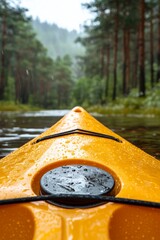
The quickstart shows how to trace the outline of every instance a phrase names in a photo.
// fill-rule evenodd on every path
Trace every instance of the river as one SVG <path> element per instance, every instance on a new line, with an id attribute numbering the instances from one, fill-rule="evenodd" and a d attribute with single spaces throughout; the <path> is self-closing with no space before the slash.
<path id="1" fill-rule="evenodd" d="M 67 110 L 44 110 L 46 111 L 26 112 L 25 113 L 19 112 L 0 112 L 0 124 L 1 128 L 0 133 L 0 158 L 2 158 L 18 148 L 31 139 L 37 136 L 51 126 L 56 122 L 69 111 Z M 132 143 L 140 148 L 160 160 L 160 117 L 148 116 L 113 116 L 101 115 L 93 114 L 98 120 L 111 129 Z"/>

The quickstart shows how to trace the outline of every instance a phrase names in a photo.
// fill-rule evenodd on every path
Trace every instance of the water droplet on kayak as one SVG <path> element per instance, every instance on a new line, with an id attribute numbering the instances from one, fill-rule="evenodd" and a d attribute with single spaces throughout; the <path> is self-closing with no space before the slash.
<path id="1" fill-rule="evenodd" d="M 29 190 L 27 189 L 23 189 L 22 192 L 27 192 Z"/>

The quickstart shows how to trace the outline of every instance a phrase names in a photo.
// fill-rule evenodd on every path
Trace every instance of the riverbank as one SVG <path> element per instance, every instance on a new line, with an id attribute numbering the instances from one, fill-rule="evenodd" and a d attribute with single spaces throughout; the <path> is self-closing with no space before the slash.
<path id="1" fill-rule="evenodd" d="M 134 109 L 132 106 L 128 107 L 122 106 L 117 105 L 113 107 L 107 106 L 102 106 L 96 105 L 98 106 L 93 106 L 86 109 L 90 112 L 106 115 L 115 115 L 132 116 L 130 115 L 137 116 L 149 116 L 153 117 L 156 116 L 160 116 L 160 110 L 159 108 L 155 108 L 149 107 L 151 108 Z"/>
<path id="2" fill-rule="evenodd" d="M 160 108 L 159 106 L 151 105 L 153 104 L 149 105 L 149 106 L 144 103 L 144 100 L 137 100 L 133 99 L 133 101 L 123 100 L 119 99 L 119 102 L 117 99 L 113 104 L 113 102 L 108 104 L 108 105 L 101 106 L 99 105 L 90 107 L 87 109 L 91 112 L 95 112 L 100 114 L 115 115 L 130 115 L 147 116 L 145 115 L 152 116 L 160 116 Z"/>
<path id="3" fill-rule="evenodd" d="M 114 102 L 112 102 L 106 105 L 100 106 L 102 105 L 86 106 L 88 107 L 82 106 L 82 107 L 86 108 L 87 111 L 94 113 L 102 114 L 107 115 L 125 115 L 123 116 L 132 115 L 137 115 L 141 116 L 145 115 L 152 116 L 160 116 L 160 107 L 150 104 L 149 106 L 145 104 L 144 99 L 136 100 L 137 99 L 132 99 L 128 100 L 128 98 L 126 99 L 118 99 Z M 0 101 L 0 111 L 20 111 L 25 112 L 30 111 L 43 110 L 43 109 L 29 105 L 19 104 L 15 104 L 14 102 L 10 102 Z M 70 109 L 72 108 L 71 106 Z"/>
<path id="4" fill-rule="evenodd" d="M 131 93 L 128 97 L 124 98 L 125 97 L 118 98 L 114 101 L 108 103 L 108 104 L 101 106 L 102 105 L 93 106 L 88 108 L 89 111 L 94 112 L 101 114 L 109 114 L 114 115 L 112 114 L 129 115 L 142 115 L 156 116 L 160 116 L 160 88 L 157 87 L 156 91 L 152 92 L 149 92 L 147 96 L 145 97 L 138 97 L 137 94 L 133 93 Z"/>
<path id="5" fill-rule="evenodd" d="M 21 104 L 17 103 L 17 104 L 14 102 L 4 101 L 0 101 L 0 111 L 31 111 L 40 110 L 40 108 L 29 105 Z"/>

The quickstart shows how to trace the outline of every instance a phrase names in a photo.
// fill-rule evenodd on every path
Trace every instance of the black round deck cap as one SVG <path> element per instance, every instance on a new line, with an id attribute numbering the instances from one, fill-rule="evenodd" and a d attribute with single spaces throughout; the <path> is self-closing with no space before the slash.
<path id="1" fill-rule="evenodd" d="M 114 180 L 111 174 L 99 168 L 91 166 L 85 165 L 79 165 L 67 165 L 56 168 L 49 171 L 45 173 L 42 177 L 40 181 L 40 188 L 41 194 L 46 195 L 58 194 L 81 195 L 87 195 L 91 196 L 100 195 L 104 195 L 111 191 L 114 186 Z M 86 199 L 82 200 L 76 199 L 76 202 L 68 198 L 61 200 L 56 199 L 55 201 L 49 201 L 52 203 L 65 206 L 72 207 L 86 206 L 93 205 L 97 204 L 97 201 L 93 200 Z"/>

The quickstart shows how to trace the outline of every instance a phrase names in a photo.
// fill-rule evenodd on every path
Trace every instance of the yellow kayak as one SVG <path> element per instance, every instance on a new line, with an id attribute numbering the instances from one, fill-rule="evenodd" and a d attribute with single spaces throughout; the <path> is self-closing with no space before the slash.
<path id="1" fill-rule="evenodd" d="M 0 240 L 7 240 L 88 240 L 160 240 L 160 162 L 154 158 L 133 145 L 100 123 L 89 114 L 82 107 L 76 107 L 49 129 L 36 138 L 32 140 L 0 161 Z"/>

